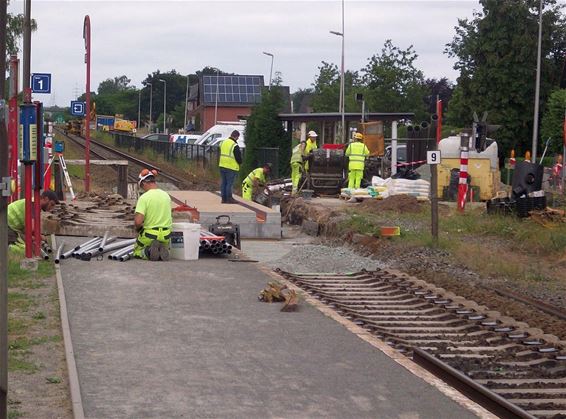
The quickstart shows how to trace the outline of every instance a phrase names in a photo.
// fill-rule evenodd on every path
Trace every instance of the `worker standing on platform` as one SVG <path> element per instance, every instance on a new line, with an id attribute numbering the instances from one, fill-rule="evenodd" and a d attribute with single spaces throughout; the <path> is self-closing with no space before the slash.
<path id="1" fill-rule="evenodd" d="M 272 164 L 268 163 L 262 167 L 257 168 L 252 171 L 248 175 L 244 180 L 242 184 L 242 195 L 243 199 L 249 201 L 253 201 L 253 196 L 259 187 L 264 186 L 267 182 L 266 178 L 271 172 L 271 165 Z"/>
<path id="2" fill-rule="evenodd" d="M 171 198 L 167 193 L 157 187 L 156 180 L 157 171 L 153 170 L 144 169 L 139 173 L 138 182 L 140 187 L 144 192 L 138 200 L 135 211 L 134 221 L 135 229 L 139 232 L 134 249 L 134 257 L 155 261 L 161 260 L 165 261 L 169 259 L 169 244 L 172 224 L 171 205 Z"/>
<path id="3" fill-rule="evenodd" d="M 294 195 L 298 192 L 298 188 L 301 177 L 304 170 L 303 159 L 305 153 L 306 141 L 305 139 L 301 139 L 300 143 L 293 148 L 290 162 L 291 168 L 292 191 L 292 195 Z"/>
<path id="4" fill-rule="evenodd" d="M 220 148 L 220 156 L 219 163 L 221 178 L 221 193 L 222 203 L 236 203 L 232 196 L 232 190 L 234 181 L 239 171 L 242 160 L 242 156 L 237 141 L 240 135 L 239 131 L 234 130 L 229 137 L 222 142 Z"/>
<path id="5" fill-rule="evenodd" d="M 25 232 L 25 199 L 20 199 L 8 205 L 7 210 L 8 234 L 8 244 L 12 244 L 17 242 L 19 237 L 21 239 L 22 245 Z M 42 211 L 51 211 L 59 201 L 55 192 L 49 190 L 42 192 L 40 200 L 40 206 Z"/>
<path id="6" fill-rule="evenodd" d="M 306 142 L 306 147 L 305 145 L 304 153 L 305 157 L 308 157 L 310 153 L 314 150 L 318 148 L 317 143 L 317 137 L 318 137 L 316 132 L 311 130 L 308 134 L 308 138 Z M 309 164 L 307 160 L 304 164 L 304 167 L 305 171 L 309 171 Z"/>
<path id="7" fill-rule="evenodd" d="M 360 188 L 363 176 L 366 157 L 370 155 L 369 150 L 363 142 L 363 134 L 359 133 L 355 133 L 354 137 L 354 141 L 349 144 L 346 150 L 345 154 L 349 159 L 348 170 L 349 168 L 348 179 L 348 189 L 356 189 Z"/>

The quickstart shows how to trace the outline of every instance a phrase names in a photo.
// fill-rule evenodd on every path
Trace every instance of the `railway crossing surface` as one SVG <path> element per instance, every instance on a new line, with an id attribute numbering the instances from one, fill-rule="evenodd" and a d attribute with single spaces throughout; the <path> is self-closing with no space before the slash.
<path id="1" fill-rule="evenodd" d="M 237 417 L 416 418 L 468 418 L 487 415 L 484 410 L 460 396 L 450 397 L 429 382 L 411 373 L 408 369 L 305 301 L 301 302 L 299 312 L 280 313 L 280 305 L 257 302 L 257 294 L 272 279 L 266 269 L 254 263 L 237 263 L 224 259 L 202 258 L 197 261 L 171 261 L 164 263 L 133 261 L 123 263 L 106 260 L 85 262 L 71 258 L 60 264 L 60 279 L 63 283 L 81 400 L 72 400 L 77 410 L 82 406 L 86 418 L 141 417 Z"/>

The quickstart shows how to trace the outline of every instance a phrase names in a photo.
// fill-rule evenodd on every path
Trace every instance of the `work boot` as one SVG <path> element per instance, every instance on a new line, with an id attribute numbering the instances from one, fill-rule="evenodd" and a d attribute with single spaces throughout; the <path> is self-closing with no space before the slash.
<path id="1" fill-rule="evenodd" d="M 233 198 L 228 198 L 227 203 L 232 204 L 238 204 L 239 202 Z"/>
<path id="2" fill-rule="evenodd" d="M 148 257 L 149 260 L 154 261 L 158 261 L 160 258 L 160 242 L 157 240 L 153 240 L 147 251 Z"/>
<path id="3" fill-rule="evenodd" d="M 168 245 L 160 242 L 159 245 L 159 255 L 160 253 L 159 259 L 162 261 L 168 261 L 169 259 L 169 252 Z"/>

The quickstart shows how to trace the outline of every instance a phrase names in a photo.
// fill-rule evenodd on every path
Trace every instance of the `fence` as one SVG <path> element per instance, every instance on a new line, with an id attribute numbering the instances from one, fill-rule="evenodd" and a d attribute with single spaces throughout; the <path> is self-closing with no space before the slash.
<path id="1" fill-rule="evenodd" d="M 172 143 L 161 141 L 151 141 L 130 135 L 118 133 L 113 133 L 115 147 L 126 148 L 130 151 L 134 151 L 141 154 L 146 150 L 150 150 L 161 156 L 167 161 L 188 160 L 192 160 L 197 162 L 205 167 L 217 167 L 220 155 L 220 146 Z M 270 162 L 273 166 L 273 174 L 279 174 L 279 148 L 262 147 L 258 149 L 258 154 L 257 158 L 259 167 Z M 241 148 L 242 158 L 244 158 L 246 148 Z"/>

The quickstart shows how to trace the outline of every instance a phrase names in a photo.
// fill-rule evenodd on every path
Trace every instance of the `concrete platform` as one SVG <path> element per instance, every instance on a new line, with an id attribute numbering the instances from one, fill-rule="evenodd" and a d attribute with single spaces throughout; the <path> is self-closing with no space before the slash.
<path id="1" fill-rule="evenodd" d="M 237 196 L 233 196 L 240 204 L 222 204 L 220 196 L 214 193 L 205 191 L 170 191 L 169 193 L 176 204 L 185 204 L 196 208 L 199 213 L 199 223 L 206 228 L 210 225 L 216 223 L 216 217 L 223 215 L 229 215 L 233 223 L 239 224 L 240 228 L 240 234 L 244 238 L 281 239 L 281 213 L 253 202 L 245 201 Z"/>
<path id="2" fill-rule="evenodd" d="M 89 418 L 155 417 L 162 418 L 314 418 L 472 418 L 473 414 L 313 307 L 302 301 L 299 312 L 281 313 L 279 304 L 260 303 L 257 294 L 271 278 L 253 263 L 235 263 L 225 259 L 209 258 L 191 262 L 176 261 L 162 262 L 130 261 L 126 262 L 65 260 L 60 264 L 63 279 L 85 416 Z"/>

